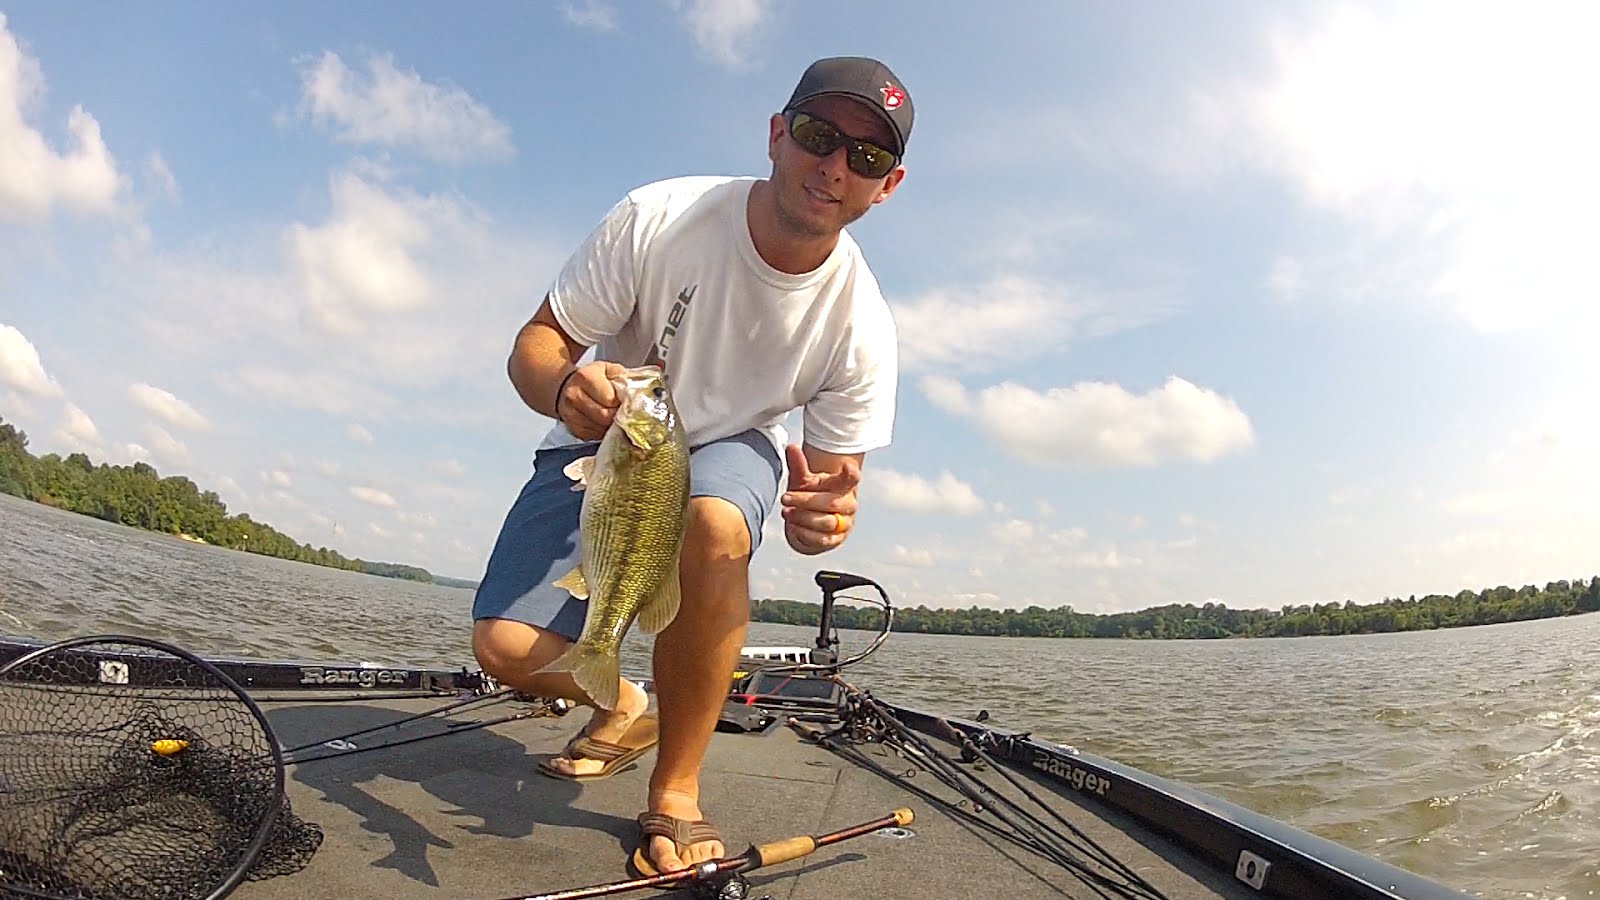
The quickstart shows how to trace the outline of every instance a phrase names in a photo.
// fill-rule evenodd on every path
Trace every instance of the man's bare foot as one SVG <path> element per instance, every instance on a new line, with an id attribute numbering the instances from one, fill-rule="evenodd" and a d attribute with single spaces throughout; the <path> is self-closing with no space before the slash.
<path id="1" fill-rule="evenodd" d="M 669 872 L 687 868 L 700 863 L 725 857 L 726 851 L 722 841 L 708 840 L 692 843 L 685 847 L 680 855 L 672 840 L 659 835 L 653 835 L 646 850 L 647 858 L 659 872 Z M 652 791 L 649 801 L 649 810 L 689 822 L 700 821 L 703 817 L 696 798 L 686 792 L 670 791 Z"/>
<path id="2" fill-rule="evenodd" d="M 618 742 L 634 722 L 648 710 L 649 700 L 648 694 L 636 683 L 623 678 L 619 693 L 617 709 L 610 711 L 597 708 L 583 732 L 596 741 Z M 585 758 L 574 760 L 561 755 L 548 760 L 550 768 L 572 775 L 587 775 L 598 771 L 605 766 L 602 760 Z"/>

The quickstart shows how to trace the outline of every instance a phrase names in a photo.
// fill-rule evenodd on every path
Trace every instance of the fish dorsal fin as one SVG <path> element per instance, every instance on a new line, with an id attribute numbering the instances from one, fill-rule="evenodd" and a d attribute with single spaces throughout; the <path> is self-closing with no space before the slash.
<path id="1" fill-rule="evenodd" d="M 581 564 L 553 583 L 558 587 L 564 588 L 578 599 L 587 600 L 589 596 L 589 588 Z"/>
<path id="2" fill-rule="evenodd" d="M 563 468 L 564 474 L 575 482 L 570 490 L 581 491 L 585 489 L 591 479 L 596 463 L 596 456 L 592 455 L 572 461 Z"/>
<path id="3" fill-rule="evenodd" d="M 654 594 L 641 605 L 638 615 L 638 625 L 645 634 L 656 634 L 668 627 L 675 618 L 680 608 L 681 600 L 678 559 L 675 557 L 669 570 Z"/>

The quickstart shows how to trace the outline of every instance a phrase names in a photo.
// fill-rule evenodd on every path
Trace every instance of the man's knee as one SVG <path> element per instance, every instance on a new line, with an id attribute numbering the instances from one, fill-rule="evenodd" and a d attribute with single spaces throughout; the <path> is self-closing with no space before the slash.
<path id="1" fill-rule="evenodd" d="M 475 621 L 472 636 L 472 651 L 484 673 L 502 681 L 535 671 L 552 661 L 565 649 L 567 642 L 561 635 L 545 631 L 528 624 L 506 619 L 486 618 Z"/>
<path id="2" fill-rule="evenodd" d="M 734 503 L 724 498 L 712 496 L 691 497 L 683 553 L 694 558 L 698 564 L 720 565 L 747 567 L 752 545 L 751 536 L 743 511 Z"/>

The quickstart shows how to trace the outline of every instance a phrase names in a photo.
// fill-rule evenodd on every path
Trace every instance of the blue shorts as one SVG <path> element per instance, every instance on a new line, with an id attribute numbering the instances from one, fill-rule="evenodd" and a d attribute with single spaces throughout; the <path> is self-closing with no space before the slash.
<path id="1" fill-rule="evenodd" d="M 473 603 L 473 619 L 500 618 L 520 621 L 576 639 L 581 632 L 588 605 L 552 583 L 580 563 L 579 522 L 584 493 L 571 490 L 572 482 L 562 470 L 572 460 L 594 454 L 597 442 L 579 446 L 541 449 L 535 455 L 534 472 L 509 510 L 492 552 Z M 742 511 L 750 534 L 751 554 L 759 547 L 763 525 L 776 500 L 783 466 L 770 440 L 760 431 L 750 430 L 691 449 L 691 496 L 714 496 L 730 501 Z"/>

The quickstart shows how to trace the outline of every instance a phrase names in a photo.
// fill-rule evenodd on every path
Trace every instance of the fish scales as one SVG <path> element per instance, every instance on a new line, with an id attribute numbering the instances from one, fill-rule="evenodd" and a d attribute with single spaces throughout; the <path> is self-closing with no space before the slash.
<path id="1" fill-rule="evenodd" d="M 569 671 L 575 683 L 601 708 L 615 709 L 620 683 L 620 648 L 623 637 L 636 619 L 643 620 L 646 631 L 658 632 L 671 622 L 679 607 L 678 556 L 686 523 L 689 487 L 689 451 L 683 426 L 659 368 L 648 366 L 625 370 L 612 379 L 620 403 L 595 455 L 570 464 L 566 470 L 586 493 L 579 518 L 580 566 L 554 582 L 589 603 L 579 639 L 541 672 Z"/>
<path id="2" fill-rule="evenodd" d="M 596 471 L 602 478 L 585 489 L 597 492 L 586 500 L 582 527 L 594 551 L 586 555 L 586 578 L 590 586 L 591 603 L 596 596 L 614 599 L 599 617 L 597 633 L 618 647 L 639 606 L 652 595 L 658 582 L 669 573 L 678 552 L 678 529 L 673 518 L 660 516 L 660 511 L 673 509 L 686 501 L 686 488 L 676 476 L 687 458 L 675 458 L 666 446 L 638 463 L 629 464 L 627 447 L 618 443 L 615 455 L 625 458 L 614 465 L 598 465 Z M 592 577 L 588 576 L 587 563 L 591 555 L 595 569 Z"/>

